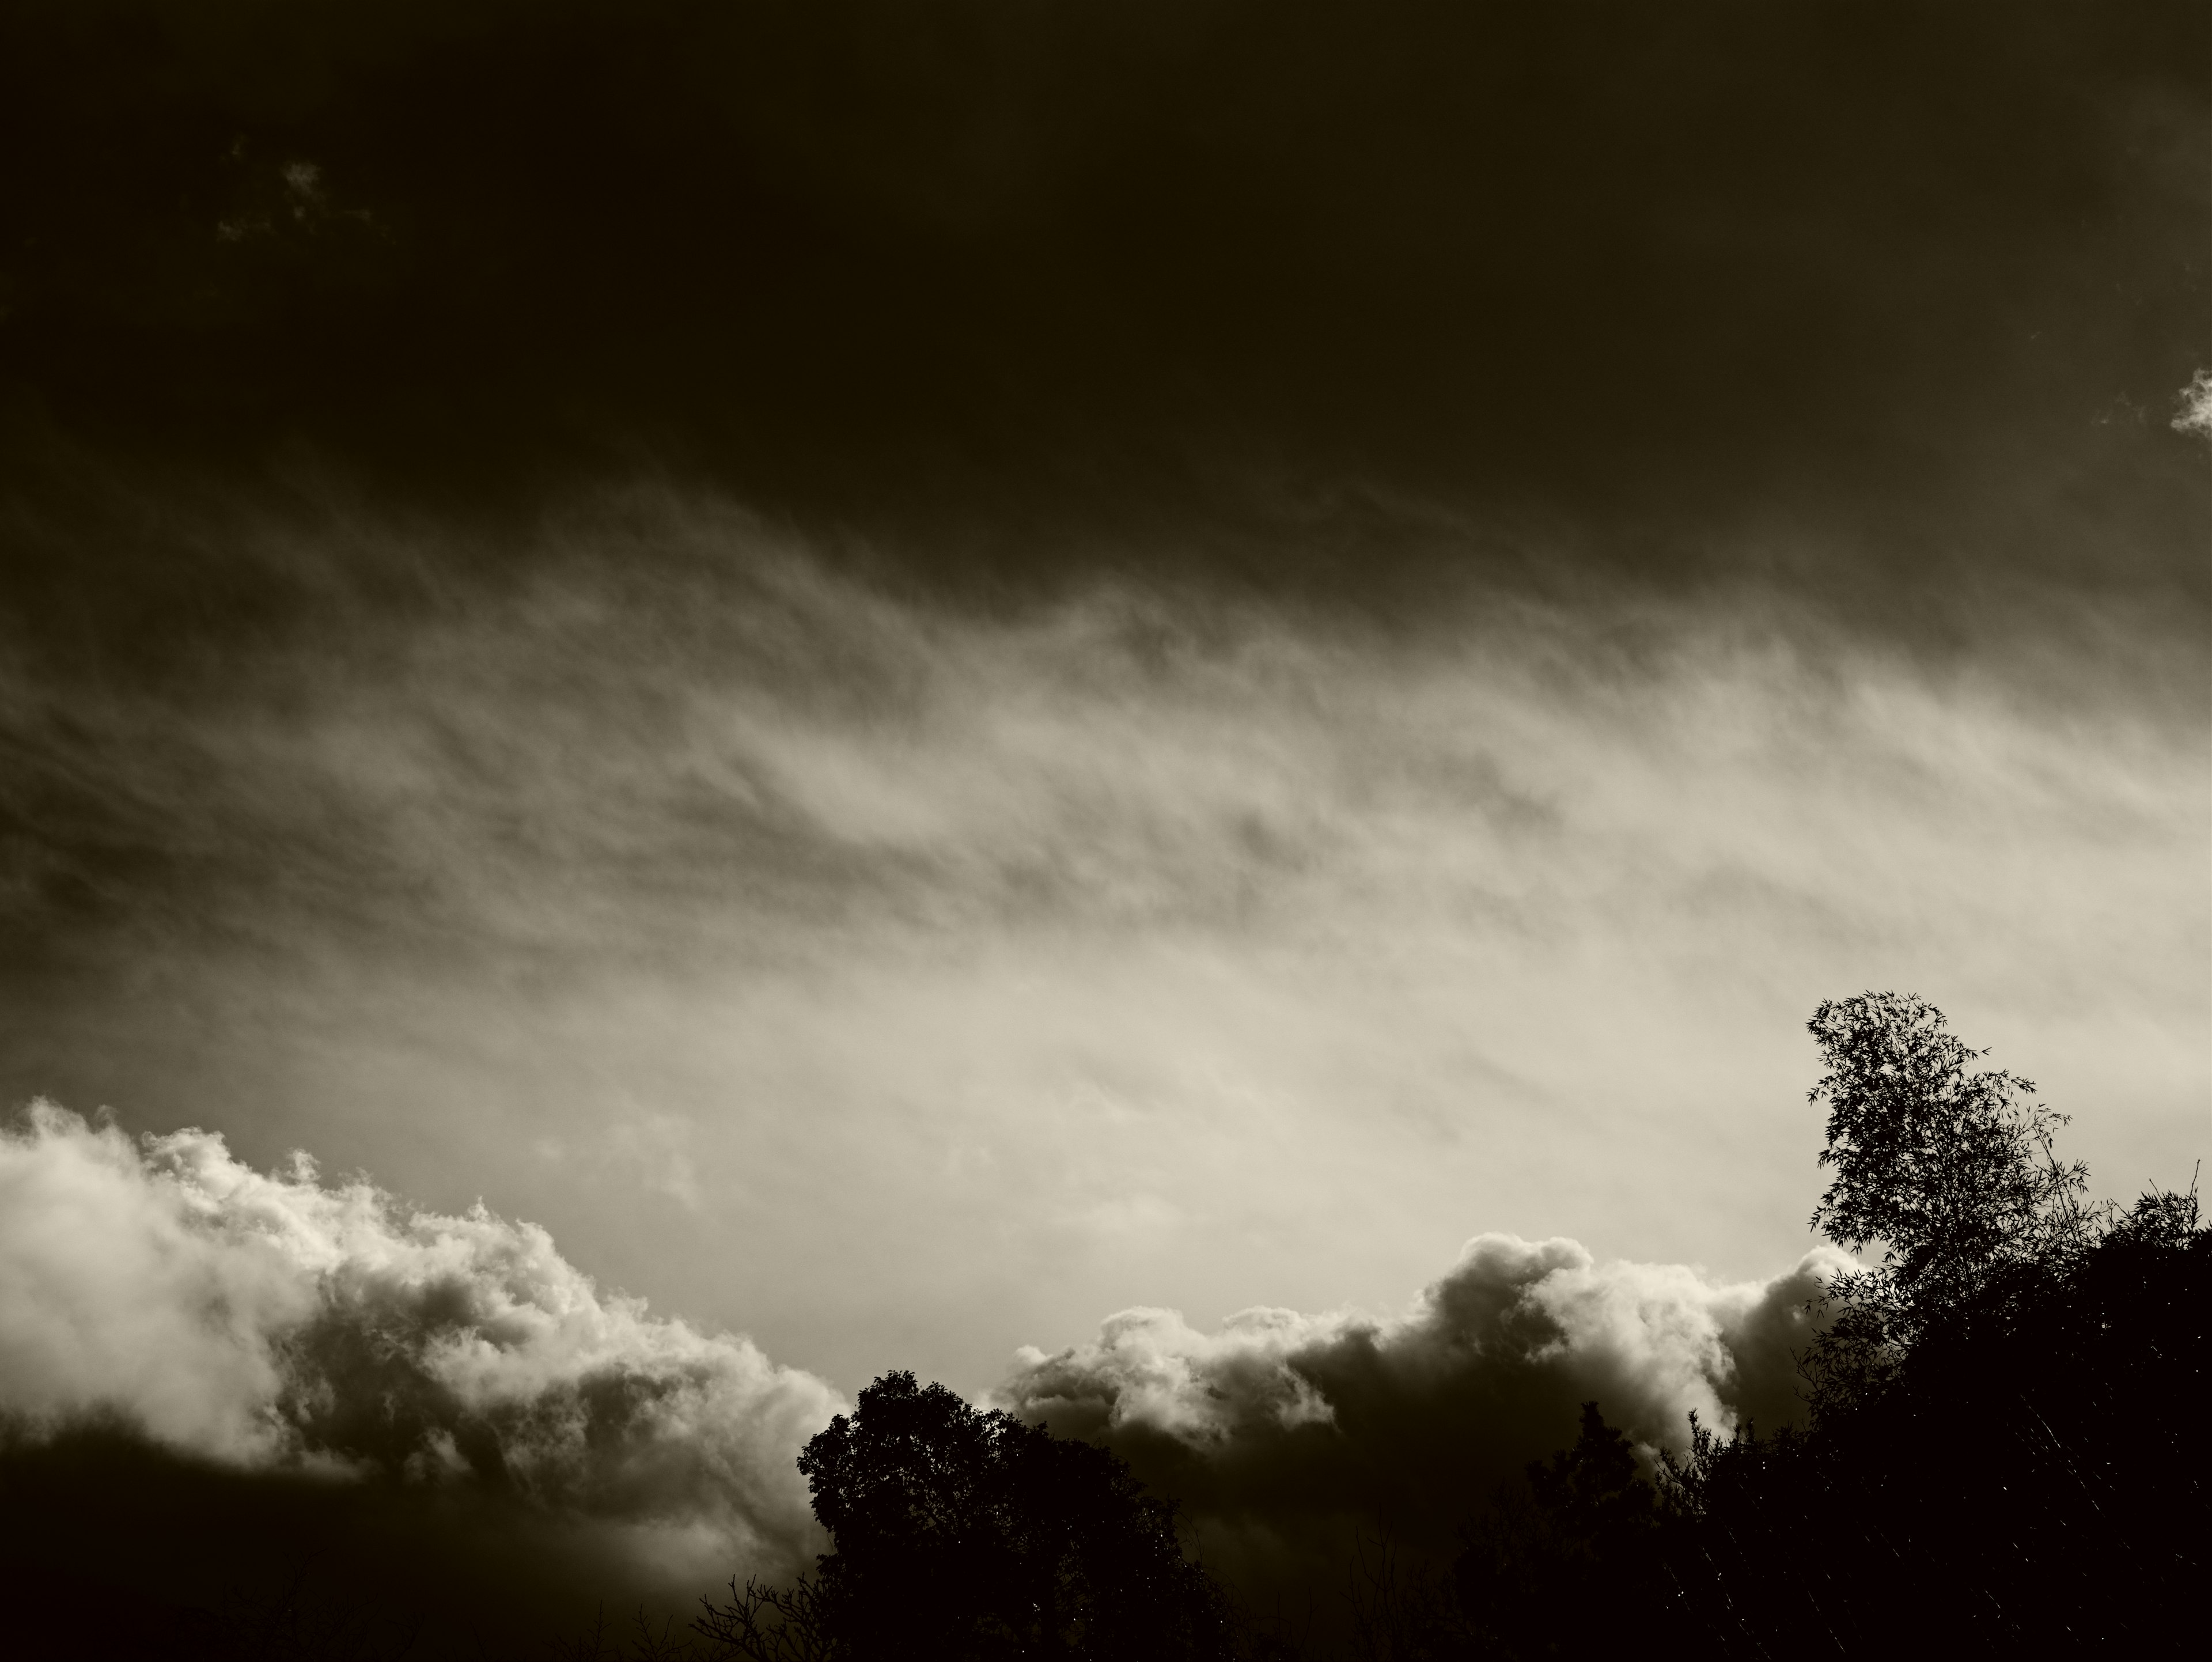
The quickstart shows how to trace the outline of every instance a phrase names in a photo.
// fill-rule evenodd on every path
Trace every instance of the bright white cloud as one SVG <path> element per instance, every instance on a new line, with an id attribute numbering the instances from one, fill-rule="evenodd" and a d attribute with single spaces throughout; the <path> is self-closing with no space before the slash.
<path id="1" fill-rule="evenodd" d="M 1765 1282 L 1719 1284 L 1685 1266 L 1597 1261 L 1576 1241 L 1485 1234 L 1468 1243 L 1456 1264 L 1397 1317 L 1256 1308 L 1234 1313 L 1211 1333 L 1194 1330 L 1176 1311 L 1139 1307 L 1107 1318 L 1094 1341 L 1052 1354 L 1026 1347 L 1002 1396 L 1010 1406 L 1111 1440 L 1150 1433 L 1172 1439 L 1203 1458 L 1234 1464 L 1255 1444 L 1297 1440 L 1358 1464 L 1374 1457 L 1356 1445 L 1386 1424 L 1391 1441 L 1423 1434 L 1439 1450 L 1471 1440 L 1487 1444 L 1492 1462 L 1511 1463 L 1584 1400 L 1598 1397 L 1613 1420 L 1656 1446 L 1685 1447 L 1689 1413 L 1724 1431 L 1747 1416 L 1773 1425 L 1796 1418 L 1794 1357 L 1808 1335 L 1806 1306 L 1824 1277 L 1850 1261 L 1830 1247 L 1814 1251 L 1790 1272 Z M 1494 1405 L 1528 1374 L 1545 1379 L 1521 1419 L 1497 1415 Z"/>
<path id="2" fill-rule="evenodd" d="M 96 1422 L 121 1422 L 164 1447 L 252 1471 L 302 1470 L 423 1484 L 489 1484 L 553 1518 L 638 1530 L 663 1547 L 680 1542 L 705 1586 L 738 1563 L 786 1570 L 819 1544 L 794 1456 L 842 1403 L 818 1379 L 769 1362 L 750 1342 L 650 1315 L 642 1301 L 605 1294 L 560 1256 L 545 1231 L 476 1208 L 457 1216 L 412 1209 L 362 1179 L 325 1186 L 303 1155 L 286 1172 L 258 1173 L 230 1157 L 220 1135 L 188 1129 L 138 1142 L 43 1102 L 0 1139 L 0 1415 L 33 1436 Z"/>
<path id="3" fill-rule="evenodd" d="M 362 1178 L 326 1184 L 304 1154 L 273 1174 L 240 1163 L 216 1135 L 190 1129 L 136 1140 L 42 1102 L 0 1137 L 0 1427 L 35 1441 L 88 1426 L 122 1425 L 162 1449 L 261 1476 L 313 1474 L 331 1487 L 509 1507 L 498 1528 L 528 1527 L 585 1576 L 681 1595 L 747 1568 L 788 1574 L 821 1545 L 793 1458 L 842 1402 L 817 1379 L 772 1363 L 748 1340 L 707 1334 L 598 1289 L 538 1228 L 475 1208 L 449 1215 L 409 1207 Z M 1599 1262 L 1576 1243 L 1487 1234 L 1399 1315 L 1247 1309 L 1206 1332 L 1161 1308 L 1121 1312 L 1085 1345 L 1023 1352 L 999 1399 L 1022 1414 L 1117 1448 L 1231 1553 L 1222 1568 L 1261 1588 L 1352 1519 L 1433 1546 L 1505 1472 L 1558 1441 L 1584 1397 L 1649 1440 L 1679 1443 L 1690 1410 L 1723 1428 L 1750 1414 L 1771 1425 L 1793 1411 L 1791 1353 L 1805 1336 L 1804 1303 L 1839 1255 L 1821 1251 L 1770 1282 L 1724 1284 L 1681 1266 Z"/>

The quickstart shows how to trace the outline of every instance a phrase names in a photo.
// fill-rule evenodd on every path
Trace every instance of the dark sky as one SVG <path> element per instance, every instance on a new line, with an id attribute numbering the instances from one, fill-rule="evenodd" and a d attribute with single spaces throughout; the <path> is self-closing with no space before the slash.
<path id="1" fill-rule="evenodd" d="M 206 1494 L 258 1541 L 299 1507 L 362 1538 L 459 1495 L 426 1542 L 530 1526 L 616 1586 L 664 1586 L 708 1562 L 798 1563 L 812 1543 L 787 1457 L 838 1400 L 894 1366 L 1109 1433 L 1226 1513 L 1362 1506 L 1419 1488 L 1390 1426 L 1431 1425 L 1478 1476 L 1542 1451 L 1595 1390 L 1645 1438 L 1767 1403 L 1804 1276 L 1818 1137 L 1802 1022 L 1817 1000 L 1877 986 L 1922 992 L 2046 1091 L 2106 1195 L 2186 1173 L 2212 1087 L 2207 555 L 2212 387 L 2212 12 L 2199 4 L 1686 5 L 76 3 L 0 9 L 0 1099 L 61 1104 L 0 1138 L 0 1399 L 17 1483 Z M 399 1486 L 358 1513 L 302 1482 L 318 1459 Z"/>
<path id="2" fill-rule="evenodd" d="M 331 469 L 355 489 L 510 512 L 586 478 L 650 467 L 726 485 L 757 508 L 889 536 L 927 581 L 958 570 L 1025 586 L 1100 558 L 1218 564 L 1252 584 L 1398 595 L 1434 562 L 1492 569 L 1576 557 L 1645 581 L 1780 562 L 1791 581 L 1902 627 L 1935 572 L 2100 586 L 2126 578 L 2197 604 L 2203 478 L 2164 424 L 2205 332 L 2204 15 L 2194 6 L 1003 4 L 18 5 L 8 17 L 5 354 L 16 474 L 51 487 L 69 452 L 255 483 Z M 1407 502 L 1478 519 L 1493 545 L 1408 535 L 1389 508 Z M 1819 548 L 1762 557 L 1730 545 L 1778 527 Z"/>

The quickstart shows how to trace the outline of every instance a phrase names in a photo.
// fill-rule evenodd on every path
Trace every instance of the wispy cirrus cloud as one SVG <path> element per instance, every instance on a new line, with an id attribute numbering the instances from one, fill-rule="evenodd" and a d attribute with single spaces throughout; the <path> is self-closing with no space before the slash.
<path id="1" fill-rule="evenodd" d="M 2203 1075 L 2203 745 L 2170 642 L 2114 612 L 2032 612 L 2035 652 L 1917 655 L 1754 588 L 1565 606 L 1528 594 L 1443 588 L 1419 621 L 1121 579 L 998 607 L 918 594 L 712 499 L 641 490 L 547 521 L 506 573 L 409 590 L 415 533 L 268 528 L 240 545 L 315 596 L 286 627 L 162 688 L 11 680 L 22 930 L 52 968 L 27 980 L 17 1077 L 156 1124 L 215 1116 L 264 1160 L 308 1143 L 455 1208 L 495 1178 L 582 1257 L 843 1379 L 915 1363 L 981 1388 L 1015 1343 L 1073 1341 L 1101 1308 L 1169 1301 L 1209 1318 L 1250 1303 L 1373 1303 L 1485 1226 L 1752 1272 L 1803 1239 L 1802 1013 L 1839 987 L 1917 987 L 2077 1108 L 2091 1164 L 2119 1187 L 2173 1165 Z M 130 1013 L 127 1052 L 100 1038 Z"/>

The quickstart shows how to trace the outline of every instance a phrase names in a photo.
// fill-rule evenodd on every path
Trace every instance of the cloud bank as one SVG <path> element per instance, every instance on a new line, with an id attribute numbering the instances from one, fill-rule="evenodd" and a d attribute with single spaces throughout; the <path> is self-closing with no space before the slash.
<path id="1" fill-rule="evenodd" d="M 189 1511 L 240 1519 L 239 1555 L 264 1559 L 304 1507 L 321 1540 L 406 1586 L 436 1568 L 494 1599 L 501 1568 L 467 1561 L 487 1539 L 523 1542 L 600 1598 L 642 1590 L 682 1598 L 735 1570 L 787 1576 L 824 1546 L 793 1459 L 842 1402 L 821 1379 L 772 1362 L 746 1338 L 708 1335 L 596 1287 L 540 1229 L 477 1208 L 456 1215 L 412 1208 L 362 1178 L 325 1184 L 305 1154 L 276 1173 L 254 1171 L 198 1129 L 132 1139 L 41 1100 L 0 1138 L 0 1466 L 17 1500 L 38 1488 L 40 1457 L 83 1472 L 88 1434 L 140 1449 L 135 1476 L 82 1479 L 123 1534 L 168 1530 L 159 1498 L 179 1469 L 198 1474 Z M 1715 1426 L 1790 1419 L 1805 1302 L 1838 1256 L 1822 1249 L 1767 1282 L 1718 1283 L 1684 1266 L 1598 1262 L 1577 1242 L 1486 1233 L 1469 1242 L 1453 1267 L 1397 1316 L 1250 1308 L 1201 1333 L 1168 1309 L 1133 1308 L 1108 1318 L 1094 1341 L 1050 1353 L 1027 1347 L 998 1399 L 1024 1416 L 1117 1450 L 1161 1491 L 1177 1496 L 1214 1566 L 1255 1597 L 1340 1548 L 1352 1525 L 1434 1548 L 1520 1464 L 1568 1440 L 1577 1403 L 1593 1397 L 1647 1443 L 1680 1445 L 1692 1409 Z"/>
<path id="2" fill-rule="evenodd" d="M 332 1500 L 350 1494 L 429 1514 L 453 1499 L 495 1529 L 558 1541 L 615 1595 L 656 1581 L 690 1595 L 737 1570 L 787 1574 L 823 1545 L 793 1459 L 842 1403 L 821 1379 L 770 1362 L 751 1342 L 649 1314 L 643 1301 L 606 1294 L 560 1255 L 544 1230 L 475 1208 L 458 1216 L 412 1208 L 362 1178 L 325 1185 L 305 1154 L 279 1173 L 258 1173 L 232 1157 L 219 1135 L 191 1129 L 137 1141 L 41 1101 L 0 1139 L 0 1420 L 19 1452 L 105 1428 L 222 1479 L 269 1479 Z"/>
<path id="3" fill-rule="evenodd" d="M 1765 1282 L 1717 1283 L 1686 1266 L 1597 1261 L 1577 1242 L 1486 1233 L 1469 1241 L 1454 1266 L 1396 1317 L 1252 1308 L 1200 1333 L 1172 1311 L 1139 1307 L 1108 1318 L 1093 1341 L 1050 1354 L 1028 1349 L 1002 1397 L 1015 1411 L 1115 1448 L 1152 1482 L 1182 1497 L 1203 1549 L 1232 1577 L 1261 1592 L 1306 1579 L 1357 1530 L 1377 1532 L 1418 1551 L 1448 1550 L 1456 1527 L 1526 1462 L 1572 1440 L 1576 1404 L 1590 1398 L 1650 1447 L 1683 1446 L 1690 1413 L 1722 1429 L 1751 1420 L 1771 1429 L 1796 1417 L 1794 1353 L 1807 1336 L 1806 1303 L 1843 1257 L 1825 1247 Z"/>

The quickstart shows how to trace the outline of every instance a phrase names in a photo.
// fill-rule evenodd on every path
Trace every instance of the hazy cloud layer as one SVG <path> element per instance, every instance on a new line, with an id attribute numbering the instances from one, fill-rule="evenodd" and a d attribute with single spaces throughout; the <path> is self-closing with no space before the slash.
<path id="1" fill-rule="evenodd" d="M 1105 1309 L 1375 1306 L 1486 1227 L 1749 1275 L 1804 1244 L 1806 1011 L 1839 990 L 1910 986 L 2046 1084 L 2106 1184 L 2179 1176 L 2208 1088 L 2203 445 L 2158 417 L 2203 360 L 2203 7 L 1158 4 L 371 3 L 209 9 L 119 0 L 0 21 L 0 1091 L 112 1107 L 134 1129 L 216 1124 L 256 1164 L 307 1145 L 451 1213 L 482 1192 L 550 1225 L 574 1258 L 853 1386 L 907 1363 L 982 1389 L 1017 1342 L 1070 1343 Z"/>
<path id="2" fill-rule="evenodd" d="M 607 1295 L 562 1257 L 544 1230 L 474 1208 L 458 1217 L 416 1210 L 361 1179 L 326 1186 L 302 1155 L 285 1172 L 260 1174 L 230 1157 L 220 1135 L 191 1129 L 137 1141 L 42 1103 L 0 1139 L 0 1420 L 17 1445 L 117 1426 L 167 1452 L 244 1475 L 296 1476 L 403 1495 L 457 1487 L 523 1514 L 522 1528 L 584 1532 L 617 1594 L 652 1560 L 659 1580 L 707 1586 L 734 1568 L 787 1573 L 820 1545 L 793 1458 L 842 1403 L 819 1379 L 772 1364 L 749 1342 L 649 1315 L 642 1301 Z"/>
<path id="3" fill-rule="evenodd" d="M 216 1121 L 262 1162 L 304 1144 L 453 1211 L 484 1190 L 547 1221 L 594 1269 L 747 1331 L 851 1389 L 882 1366 L 918 1364 L 980 1390 L 1017 1342 L 1069 1342 L 1104 1308 L 1166 1301 L 1209 1319 L 1251 1302 L 1373 1305 L 1483 1226 L 1750 1273 L 1801 1244 L 1817 1127 L 1805 1107 L 1804 1013 L 1839 988 L 1916 987 L 2053 1093 L 2104 1183 L 2122 1189 L 2186 1162 L 2206 1072 L 2205 763 L 2191 654 L 2122 602 L 2015 613 L 2012 650 L 1927 661 L 1756 588 L 1561 604 L 1443 587 L 1422 625 L 1130 580 L 991 610 L 916 594 L 714 500 L 641 490 L 548 520 L 507 579 L 438 579 L 457 532 L 369 520 L 232 524 L 225 556 L 307 597 L 279 628 L 159 682 L 42 676 L 33 645 L 1 669 L 11 758 L 9 1088 L 110 1105 L 137 1126 Z"/>

